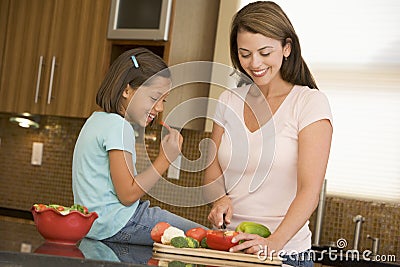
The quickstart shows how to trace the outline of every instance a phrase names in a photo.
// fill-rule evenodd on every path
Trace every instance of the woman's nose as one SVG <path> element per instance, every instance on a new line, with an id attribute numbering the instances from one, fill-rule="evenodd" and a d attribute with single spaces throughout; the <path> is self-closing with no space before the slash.
<path id="1" fill-rule="evenodd" d="M 254 54 L 253 56 L 252 54 L 251 61 L 250 63 L 252 68 L 256 68 L 260 66 L 262 62 L 261 56 L 260 58 L 258 55 Z"/>

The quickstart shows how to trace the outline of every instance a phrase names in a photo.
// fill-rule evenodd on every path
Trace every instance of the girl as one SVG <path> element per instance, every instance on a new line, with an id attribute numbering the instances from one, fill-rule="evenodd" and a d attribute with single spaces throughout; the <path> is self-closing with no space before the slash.
<path id="1" fill-rule="evenodd" d="M 161 142 L 159 154 L 151 166 L 138 175 L 134 167 L 136 160 L 134 131 L 130 123 L 145 127 L 153 122 L 159 113 L 163 111 L 163 104 L 171 86 L 170 73 L 166 64 L 160 57 L 143 48 L 137 48 L 127 51 L 119 56 L 111 66 L 97 94 L 96 103 L 101 107 L 102 111 L 94 112 L 88 119 L 81 130 L 74 149 L 72 179 L 74 202 L 87 206 L 89 210 L 97 212 L 99 216 L 87 236 L 92 239 L 143 245 L 153 245 L 150 235 L 151 230 L 159 221 L 164 221 L 185 231 L 200 225 L 171 213 L 158 207 L 149 207 L 149 202 L 139 200 L 158 180 L 164 172 L 168 169 L 169 165 L 179 154 L 183 139 L 179 132 L 174 129 L 169 129 L 169 134 L 165 136 Z"/>

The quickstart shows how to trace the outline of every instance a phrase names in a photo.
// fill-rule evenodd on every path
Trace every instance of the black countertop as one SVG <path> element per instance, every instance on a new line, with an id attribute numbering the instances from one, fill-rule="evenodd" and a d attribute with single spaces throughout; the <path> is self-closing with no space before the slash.
<path id="1" fill-rule="evenodd" d="M 343 250 L 335 248 L 322 246 L 318 247 L 313 246 L 313 256 L 314 262 L 322 263 L 324 265 L 332 266 L 355 267 L 392 267 L 400 267 L 400 262 L 396 255 L 384 255 L 372 256 L 370 252 L 366 251 L 362 252 L 350 250 Z"/>
<path id="2" fill-rule="evenodd" d="M 88 239 L 83 239 L 78 246 L 69 246 L 46 243 L 44 243 L 32 253 L 23 253 L 12 251 L 0 251 L 0 266 L 14 267 L 27 266 L 39 266 L 43 267 L 52 266 L 62 267 L 83 266 L 102 266 L 107 267 L 122 266 L 206 266 L 206 264 L 198 264 L 186 265 L 171 258 L 164 260 L 166 261 L 153 259 L 153 250 L 151 246 L 143 246 L 122 244 L 96 241 Z M 322 248 L 316 248 L 315 252 L 313 256 L 316 262 L 331 266 L 360 267 L 375 266 L 396 267 L 400 266 L 399 262 L 377 262 L 360 259 L 348 259 L 345 253 L 341 253 L 331 254 L 325 252 L 321 254 Z M 224 265 L 213 264 L 213 266 L 228 266 L 237 267 L 236 262 L 232 261 L 232 265 Z M 247 266 L 253 266 L 250 262 Z M 174 260 L 174 263 L 169 263 Z"/>

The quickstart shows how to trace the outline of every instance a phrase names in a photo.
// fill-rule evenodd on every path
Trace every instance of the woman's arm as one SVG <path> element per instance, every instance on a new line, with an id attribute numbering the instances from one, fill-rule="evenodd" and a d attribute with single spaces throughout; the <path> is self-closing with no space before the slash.
<path id="1" fill-rule="evenodd" d="M 232 207 L 230 198 L 225 194 L 225 186 L 222 171 L 218 159 L 217 155 L 224 129 L 220 126 L 214 122 L 211 138 L 213 143 L 212 143 L 208 153 L 209 159 L 210 165 L 205 169 L 204 185 L 209 185 L 208 187 L 206 186 L 204 194 L 205 198 L 210 200 L 210 202 L 214 201 L 212 208 L 208 216 L 209 221 L 215 226 L 220 227 L 223 223 L 223 216 L 225 213 L 225 223 L 229 225 L 232 214 Z"/>
<path id="2" fill-rule="evenodd" d="M 160 153 L 151 165 L 145 170 L 134 177 L 133 172 L 134 168 L 131 153 L 120 150 L 113 150 L 109 151 L 109 155 L 111 178 L 119 200 L 122 204 L 127 206 L 131 205 L 143 196 L 158 180 L 161 176 L 168 168 L 171 162 L 179 155 L 181 146 L 183 141 L 182 137 L 179 132 L 174 129 L 171 129 L 169 134 L 165 136 L 160 145 Z"/>
<path id="3" fill-rule="evenodd" d="M 296 196 L 290 206 L 284 219 L 271 237 L 275 240 L 278 240 L 279 247 L 285 245 L 301 228 L 310 217 L 318 204 L 319 197 L 326 171 L 330 150 L 332 134 L 332 126 L 329 120 L 324 119 L 313 123 L 301 130 L 299 134 L 298 153 L 297 186 L 297 191 Z"/>
<path id="4" fill-rule="evenodd" d="M 330 149 L 332 134 L 332 126 L 329 120 L 325 119 L 314 122 L 303 129 L 299 132 L 298 149 L 297 191 L 296 196 L 292 202 L 284 219 L 275 231 L 266 239 L 254 235 L 242 234 L 238 235 L 236 239 L 244 239 L 251 240 L 233 248 L 235 252 L 246 248 L 246 253 L 256 253 L 260 249 L 258 245 L 267 245 L 269 253 L 273 250 L 277 252 L 282 249 L 285 245 L 301 228 L 310 217 L 317 206 L 320 192 L 325 175 Z"/>

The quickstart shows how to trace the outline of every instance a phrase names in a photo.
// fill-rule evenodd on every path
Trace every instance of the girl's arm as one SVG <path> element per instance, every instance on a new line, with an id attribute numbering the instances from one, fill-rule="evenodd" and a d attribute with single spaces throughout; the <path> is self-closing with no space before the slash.
<path id="1" fill-rule="evenodd" d="M 246 248 L 246 253 L 257 253 L 260 248 L 258 245 L 267 246 L 269 253 L 273 250 L 277 252 L 282 249 L 285 245 L 301 228 L 310 217 L 317 206 L 320 192 L 325 175 L 330 149 L 332 134 L 332 126 L 329 120 L 323 119 L 309 125 L 300 131 L 299 136 L 298 150 L 297 191 L 296 196 L 291 204 L 285 217 L 279 226 L 269 237 L 265 239 L 255 235 L 243 234 L 238 235 L 237 239 L 251 240 L 234 247 L 232 251 L 238 251 Z"/>
<path id="2" fill-rule="evenodd" d="M 151 165 L 146 170 L 135 176 L 133 176 L 134 170 L 131 153 L 120 150 L 113 150 L 109 151 L 110 171 L 113 184 L 118 198 L 123 205 L 127 206 L 131 205 L 143 196 L 158 180 L 167 169 L 172 161 L 176 159 L 180 152 L 183 139 L 179 132 L 175 129 L 171 129 L 169 134 L 165 136 L 160 145 L 160 153 Z"/>
<path id="3" fill-rule="evenodd" d="M 221 140 L 224 129 L 220 126 L 214 122 L 211 138 L 213 142 L 213 146 L 209 149 L 208 156 L 213 158 L 208 161 L 212 163 L 205 169 L 204 185 L 213 184 L 205 188 L 205 198 L 213 201 L 218 198 L 213 204 L 212 210 L 210 212 L 208 216 L 209 221 L 215 226 L 220 227 L 223 223 L 223 216 L 225 213 L 225 223 L 229 224 L 232 216 L 232 207 L 230 198 L 225 194 L 225 188 L 222 171 L 219 163 L 217 155 Z"/>

